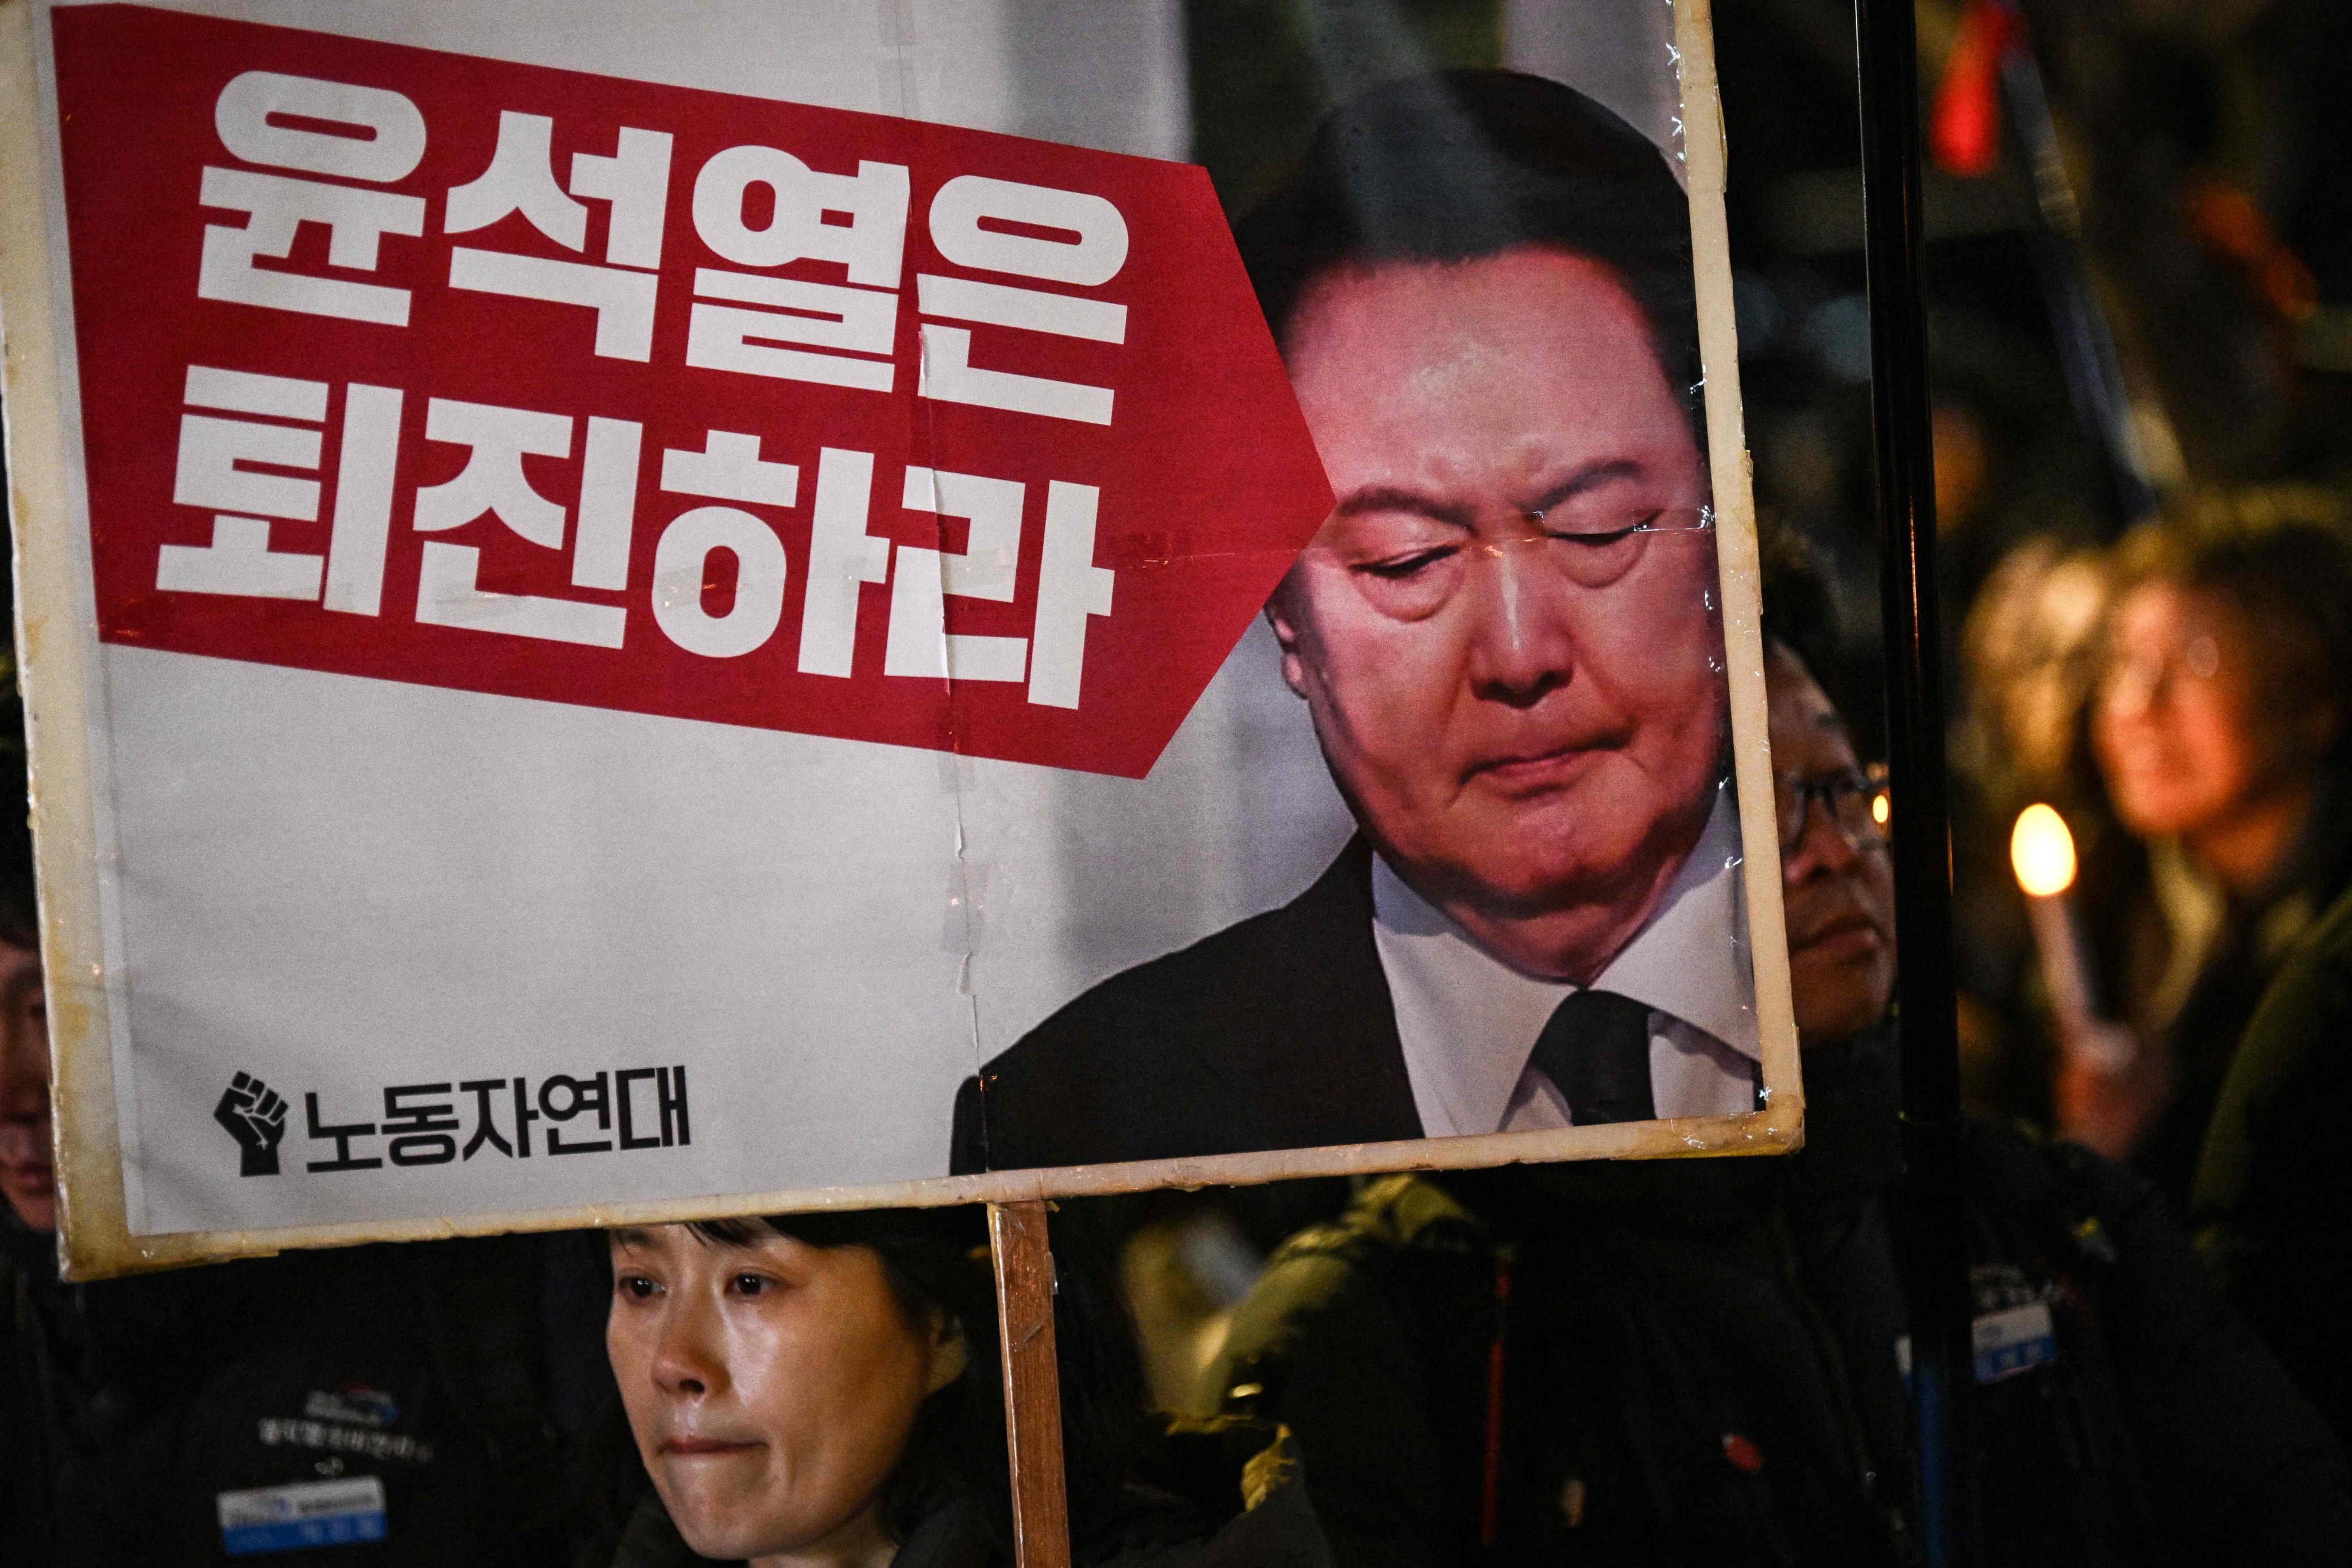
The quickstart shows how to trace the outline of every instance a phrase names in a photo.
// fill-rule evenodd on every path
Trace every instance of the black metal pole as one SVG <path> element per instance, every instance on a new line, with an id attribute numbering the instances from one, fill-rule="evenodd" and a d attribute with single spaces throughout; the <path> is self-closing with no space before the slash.
<path id="1" fill-rule="evenodd" d="M 1952 953 L 1951 885 L 1924 287 L 1920 266 L 1921 162 L 1914 0 L 1856 0 L 1864 201 L 1864 243 L 1873 361 L 1874 491 L 1883 539 L 1882 586 L 1897 923 L 1906 1163 L 1903 1218 L 1917 1439 L 1919 1542 L 1930 1565 L 1974 1563 L 1967 1408 L 1972 1386 L 1971 1314 L 1959 1199 L 1959 1096 Z"/>

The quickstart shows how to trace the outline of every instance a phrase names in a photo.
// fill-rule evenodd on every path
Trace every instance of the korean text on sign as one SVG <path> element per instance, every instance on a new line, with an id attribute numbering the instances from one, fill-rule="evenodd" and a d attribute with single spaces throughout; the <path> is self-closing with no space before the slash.
<path id="1" fill-rule="evenodd" d="M 1329 494 L 1204 175 L 1190 167 L 877 116 L 635 83 L 124 5 L 58 12 L 53 18 L 100 635 L 125 645 L 1136 775 L 1147 770 L 1329 504 Z"/>

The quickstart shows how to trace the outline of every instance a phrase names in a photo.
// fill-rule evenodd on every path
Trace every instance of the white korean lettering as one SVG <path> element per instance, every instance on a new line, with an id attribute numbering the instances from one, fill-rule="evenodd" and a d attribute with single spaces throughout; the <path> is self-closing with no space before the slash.
<path id="1" fill-rule="evenodd" d="M 323 223 L 331 228 L 329 260 L 335 267 L 373 271 L 378 264 L 379 239 L 384 235 L 422 236 L 425 207 L 424 198 L 209 166 L 203 174 L 201 200 L 204 206 L 243 211 L 251 216 L 242 228 L 209 224 L 205 231 L 197 291 L 200 298 L 399 326 L 407 324 L 410 294 L 404 289 L 257 268 L 256 258 L 287 258 L 300 224 Z"/>
<path id="2" fill-rule="evenodd" d="M 658 268 L 665 226 L 672 137 L 668 133 L 621 127 L 614 154 L 574 153 L 567 195 L 552 175 L 552 121 L 547 117 L 509 111 L 501 112 L 499 140 L 490 164 L 478 179 L 449 191 L 445 212 L 445 233 L 471 232 L 518 212 L 544 235 L 572 251 L 584 249 L 588 210 L 574 196 L 603 200 L 611 206 L 604 255 L 607 263 L 647 269 Z"/>
<path id="3" fill-rule="evenodd" d="M 323 425 L 328 414 L 328 384 L 191 364 L 184 381 L 184 401 L 186 405 L 254 414 Z"/>
<path id="4" fill-rule="evenodd" d="M 944 595 L 950 595 L 1009 603 L 1014 598 L 1024 487 L 1018 482 L 909 466 L 905 474 L 902 505 L 907 509 L 969 520 L 967 548 L 961 554 L 900 544 L 897 551 L 884 671 L 888 676 L 1016 682 L 1024 678 L 1028 653 L 1024 638 L 946 633 L 944 626 Z"/>
<path id="5" fill-rule="evenodd" d="M 1127 226 L 1117 207 L 1102 196 L 966 174 L 948 182 L 932 200 L 927 222 L 939 253 L 960 266 L 1086 287 L 1106 284 L 1119 272 L 1129 250 Z M 1112 389 L 974 365 L 971 330 L 923 321 L 919 396 L 1079 422 L 1109 425 L 1115 400 Z M 1127 311 L 1122 304 L 925 273 L 918 278 L 919 306 L 924 316 L 1110 342 L 1124 342 Z"/>
<path id="6" fill-rule="evenodd" d="M 1097 488 L 1056 480 L 1049 488 L 1027 696 L 1031 703 L 1073 709 L 1078 707 L 1088 616 L 1110 615 L 1115 573 L 1093 563 L 1099 495 Z"/>
<path id="7" fill-rule="evenodd" d="M 435 541 L 425 543 L 420 569 L 417 617 L 421 623 L 614 648 L 624 646 L 625 608 L 548 597 L 488 592 L 478 588 L 479 549 Z"/>
<path id="8" fill-rule="evenodd" d="M 323 604 L 329 610 L 373 616 L 380 613 L 383 581 L 391 520 L 404 394 L 401 390 L 354 383 L 346 388 L 332 524 L 326 566 Z"/>
<path id="9" fill-rule="evenodd" d="M 852 674 L 857 616 L 862 586 L 887 580 L 891 542 L 866 533 L 874 458 L 867 453 L 826 447 L 821 449 L 811 535 L 810 558 L 797 663 L 800 672 L 846 678 Z"/>
<path id="10" fill-rule="evenodd" d="M 1114 343 L 1124 343 L 1128 311 L 1124 305 L 1045 291 L 921 273 L 918 277 L 919 305 L 921 314 Z"/>
<path id="11" fill-rule="evenodd" d="M 760 518 L 731 507 L 702 507 L 683 513 L 669 525 L 656 547 L 653 606 L 656 624 L 677 646 L 707 658 L 729 658 L 750 652 L 768 641 L 781 618 L 787 570 L 783 546 Z M 672 447 L 664 451 L 661 481 L 664 491 L 787 507 L 796 504 L 800 469 L 793 464 L 761 460 L 760 437 L 710 429 L 701 451 Z M 725 616 L 711 616 L 703 604 L 713 552 L 729 551 L 737 563 L 733 604 Z"/>
<path id="12" fill-rule="evenodd" d="M 660 487 L 667 491 L 721 500 L 789 507 L 796 503 L 799 470 L 796 465 L 762 460 L 759 436 L 710 429 L 703 451 L 670 447 L 664 451 Z"/>
<path id="13" fill-rule="evenodd" d="M 434 397 L 428 404 L 426 435 L 432 440 L 468 446 L 472 449 L 464 468 L 447 482 L 417 489 L 413 524 L 418 531 L 441 531 L 460 527 L 489 512 L 523 539 L 548 548 L 562 549 L 566 519 L 565 508 L 540 495 L 530 485 L 522 467 L 526 454 L 567 459 L 571 455 L 573 420 L 567 416 Z"/>
<path id="14" fill-rule="evenodd" d="M 920 326 L 922 350 L 917 395 L 924 398 L 1105 426 L 1112 421 L 1114 393 L 1108 388 L 980 367 L 971 363 L 971 331 L 927 321 Z"/>
<path id="15" fill-rule="evenodd" d="M 200 298 L 399 326 L 406 325 L 409 300 L 406 289 L 256 267 L 256 258 L 284 260 L 305 221 L 329 225 L 331 266 L 374 271 L 383 234 L 421 237 L 425 206 L 423 198 L 208 165 L 200 186 L 202 205 L 247 213 L 244 226 L 206 226 L 196 289 Z M 426 133 L 422 116 L 410 99 L 385 89 L 264 71 L 248 71 L 230 80 L 215 101 L 215 124 L 225 148 L 246 162 L 378 184 L 400 180 L 414 171 L 424 154 Z M 285 118 L 338 128 L 279 122 Z"/>
<path id="16" fill-rule="evenodd" d="M 924 355 L 919 393 L 925 397 L 1097 424 L 1109 424 L 1115 399 L 1112 389 L 972 366 L 970 362 L 971 335 L 968 330 L 940 326 L 927 321 L 922 327 Z M 979 281 L 923 274 L 918 276 L 918 302 L 922 314 L 1116 343 L 1124 342 L 1128 311 L 1123 305 Z"/>
<path id="17" fill-rule="evenodd" d="M 267 520 L 227 514 L 215 515 L 210 545 L 196 547 L 165 544 L 160 549 L 157 576 L 158 590 L 313 601 L 318 597 L 323 563 L 317 554 L 271 550 Z"/>
<path id="18" fill-rule="evenodd" d="M 224 88 L 215 104 L 215 126 L 225 148 L 245 162 L 382 184 L 402 180 L 416 168 L 426 147 L 426 124 L 412 100 L 386 89 L 256 70 L 240 74 Z M 363 136 L 273 123 L 272 116 L 286 116 L 368 132 Z"/>
<path id="19" fill-rule="evenodd" d="M 572 251 L 583 249 L 588 210 L 557 185 L 551 171 L 552 121 L 548 117 L 507 110 L 500 113 L 499 136 L 490 164 L 476 180 L 448 191 L 445 211 L 445 233 L 471 232 L 518 212 L 544 235 Z"/>
<path id="20" fill-rule="evenodd" d="M 672 142 L 669 133 L 623 126 L 614 155 L 576 153 L 572 160 L 569 184 L 572 194 L 604 200 L 611 205 L 604 259 L 611 264 L 648 269 L 659 268 L 667 213 Z"/>
<path id="21" fill-rule="evenodd" d="M 634 532 L 635 510 L 643 427 L 635 422 L 593 416 L 588 420 L 572 580 L 574 586 L 615 592 L 625 589 Z"/>
<path id="22" fill-rule="evenodd" d="M 794 342 L 869 354 L 888 354 L 893 348 L 898 300 L 895 292 L 698 268 L 696 277 L 696 295 L 772 306 L 795 314 L 779 318 L 760 335 L 777 341 Z"/>
<path id="23" fill-rule="evenodd" d="M 566 510 L 536 492 L 523 468 L 524 457 L 570 458 L 573 420 L 567 416 L 437 398 L 427 403 L 427 438 L 471 447 L 467 464 L 452 480 L 417 490 L 413 521 L 418 531 L 437 532 L 462 526 L 488 512 L 522 538 L 548 548 L 562 548 Z M 616 648 L 624 645 L 625 606 L 485 591 L 478 588 L 479 548 L 432 541 L 424 545 L 416 611 L 419 622 Z M 625 587 L 641 428 L 633 422 L 592 418 L 582 486 L 582 521 L 572 575 L 576 586 Z"/>
<path id="24" fill-rule="evenodd" d="M 860 359 L 761 345 L 769 343 L 801 343 L 887 356 L 895 341 L 898 297 L 894 292 L 699 268 L 696 275 L 696 295 L 779 307 L 774 310 L 749 310 L 697 301 L 691 311 L 686 363 L 691 366 L 887 392 L 894 384 L 894 367 L 887 359 Z"/>
<path id="25" fill-rule="evenodd" d="M 768 641 L 780 621 L 787 576 L 786 552 L 774 532 L 756 516 L 730 506 L 703 506 L 682 513 L 667 527 L 656 549 L 652 610 L 656 623 L 672 642 L 687 651 L 707 658 L 732 658 L 751 652 Z M 737 564 L 732 603 L 725 616 L 710 616 L 703 602 L 711 555 L 721 550 L 732 554 Z"/>
<path id="26" fill-rule="evenodd" d="M 650 360 L 657 279 L 655 274 L 457 246 L 451 252 L 450 284 L 453 288 L 585 307 L 597 312 L 593 352 L 599 356 L 645 363 Z"/>
<path id="27" fill-rule="evenodd" d="M 173 490 L 174 504 L 216 509 L 208 546 L 163 545 L 159 552 L 156 584 L 159 590 L 294 599 L 316 599 L 324 563 L 320 555 L 270 549 L 270 518 L 315 522 L 321 489 L 318 479 L 256 472 L 239 466 L 248 462 L 317 472 L 321 460 L 322 432 L 317 428 L 185 413 L 181 421 Z M 184 401 L 206 408 L 322 423 L 327 411 L 327 384 L 191 365 L 184 383 Z"/>
<path id="28" fill-rule="evenodd" d="M 299 521 L 317 520 L 320 486 L 317 479 L 251 471 L 237 466 L 246 461 L 317 472 L 320 461 L 321 432 L 317 429 L 188 414 L 182 416 L 173 497 L 174 504 L 220 509 Z"/>
<path id="29" fill-rule="evenodd" d="M 715 254 L 740 266 L 772 268 L 801 258 L 842 263 L 849 282 L 895 289 L 899 279 L 910 187 L 905 166 L 861 160 L 855 176 L 816 173 L 793 154 L 772 147 L 745 144 L 715 154 L 698 174 L 692 206 L 697 233 Z M 764 228 L 751 229 L 744 222 L 747 193 L 752 184 L 766 184 L 772 196 L 772 217 Z M 846 224 L 826 222 L 827 213 L 846 214 Z"/>
<path id="30" fill-rule="evenodd" d="M 476 180 L 449 191 L 445 211 L 445 232 L 472 232 L 519 213 L 553 242 L 576 252 L 586 247 L 588 209 L 573 196 L 589 196 L 610 204 L 604 266 L 457 246 L 451 252 L 451 287 L 585 308 L 596 311 L 595 354 L 641 363 L 649 361 L 658 279 L 646 269 L 658 268 L 667 205 L 671 136 L 624 126 L 613 155 L 578 153 L 572 158 L 569 194 L 557 184 L 552 170 L 552 121 L 548 117 L 502 110 L 499 138 L 489 166 Z"/>
<path id="31" fill-rule="evenodd" d="M 958 266 L 1087 287 L 1107 284 L 1123 268 L 1130 243 L 1125 220 L 1116 206 L 1102 196 L 965 174 L 947 182 L 934 197 L 929 214 L 929 231 L 938 252 Z M 1073 235 L 1071 242 L 981 226 L 982 219 Z"/>

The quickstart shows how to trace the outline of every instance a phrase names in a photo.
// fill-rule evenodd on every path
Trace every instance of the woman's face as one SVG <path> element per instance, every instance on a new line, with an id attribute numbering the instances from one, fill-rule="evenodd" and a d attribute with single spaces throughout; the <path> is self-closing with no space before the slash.
<path id="1" fill-rule="evenodd" d="M 887 1562 L 890 1552 L 878 1521 L 879 1492 L 903 1452 L 923 1401 L 962 1372 L 963 1341 L 949 1325 L 909 1323 L 891 1292 L 879 1255 L 864 1246 L 823 1248 L 769 1233 L 744 1246 L 703 1241 L 680 1224 L 611 1233 L 614 1290 L 607 1328 L 607 1349 L 643 1459 L 678 1531 L 699 1556 L 724 1560 L 798 1557 L 837 1563 Z"/>
<path id="2" fill-rule="evenodd" d="M 2293 718 L 2262 715 L 2247 631 L 2229 605 L 2210 595 L 2158 581 L 2132 589 L 2116 606 L 2107 664 L 2094 710 L 2093 744 L 2120 817 L 2131 831 L 2148 837 L 2193 835 L 2223 824 L 2275 782 Z"/>

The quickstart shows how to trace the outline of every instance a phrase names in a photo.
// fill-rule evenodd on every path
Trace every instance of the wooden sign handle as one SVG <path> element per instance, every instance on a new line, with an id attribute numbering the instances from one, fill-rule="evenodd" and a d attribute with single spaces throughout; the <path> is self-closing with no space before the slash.
<path id="1" fill-rule="evenodd" d="M 1001 1336 L 1016 1558 L 1019 1568 L 1070 1568 L 1054 1304 L 1055 1277 L 1043 1201 L 989 1205 L 989 1221 Z"/>

